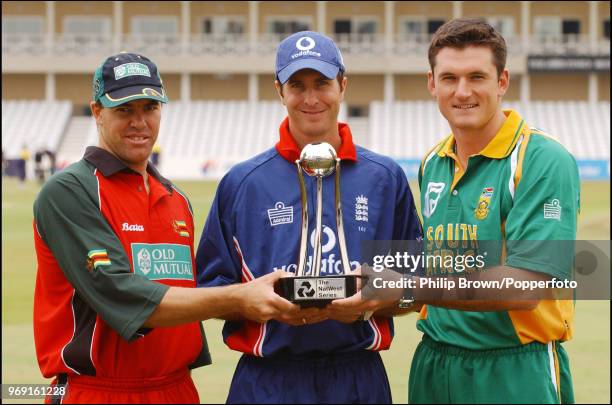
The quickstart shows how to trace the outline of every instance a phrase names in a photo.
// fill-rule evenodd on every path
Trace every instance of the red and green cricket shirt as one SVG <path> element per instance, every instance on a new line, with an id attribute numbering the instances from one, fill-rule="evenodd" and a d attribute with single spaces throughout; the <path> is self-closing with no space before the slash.
<path id="1" fill-rule="evenodd" d="M 143 328 L 143 324 L 153 312 L 170 286 L 196 287 L 193 253 L 194 226 L 190 202 L 171 182 L 163 178 L 150 164 L 147 169 L 150 192 L 146 191 L 143 177 L 105 150 L 90 146 L 81 160 L 51 178 L 41 190 L 34 204 L 34 236 L 38 264 L 34 305 L 34 336 L 38 361 L 43 375 L 49 377 L 65 373 L 97 376 L 109 378 L 145 378 L 160 377 L 181 369 L 197 367 L 210 362 L 204 331 L 199 321 L 175 327 Z"/>
<path id="2" fill-rule="evenodd" d="M 507 109 L 505 122 L 493 139 L 480 153 L 470 156 L 465 170 L 460 165 L 455 150 L 455 140 L 452 134 L 437 145 L 423 160 L 419 174 L 426 250 L 434 253 L 442 245 L 453 247 L 460 241 L 503 241 L 503 250 L 497 263 L 541 273 L 560 279 L 571 278 L 572 250 L 556 251 L 551 241 L 574 241 L 576 236 L 576 223 L 579 210 L 580 188 L 577 166 L 573 157 L 560 143 L 538 130 L 529 127 L 517 112 Z M 566 340 L 572 337 L 574 306 L 571 300 L 541 300 L 533 310 L 484 312 L 451 310 L 428 305 L 423 308 L 417 328 L 439 342 L 471 349 L 490 349 L 519 346 L 534 341 L 545 343 L 556 340 Z M 533 251 L 533 246 L 545 246 L 549 248 Z M 516 243 L 510 241 L 531 241 L 526 243 Z"/>

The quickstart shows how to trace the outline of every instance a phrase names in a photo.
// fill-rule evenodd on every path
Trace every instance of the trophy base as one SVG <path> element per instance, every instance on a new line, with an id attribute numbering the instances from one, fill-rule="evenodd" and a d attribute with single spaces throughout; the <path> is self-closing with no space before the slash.
<path id="1" fill-rule="evenodd" d="M 359 275 L 339 275 L 335 276 L 321 276 L 317 277 L 307 276 L 299 276 L 280 278 L 278 286 L 278 293 L 291 302 L 299 305 L 303 308 L 314 307 L 323 308 L 333 300 L 345 298 L 352 296 L 357 292 L 357 279 L 366 277 Z"/>

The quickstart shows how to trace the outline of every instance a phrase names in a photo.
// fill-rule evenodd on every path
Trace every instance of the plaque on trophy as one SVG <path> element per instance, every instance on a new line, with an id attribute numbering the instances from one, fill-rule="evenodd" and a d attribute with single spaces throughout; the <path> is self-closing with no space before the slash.
<path id="1" fill-rule="evenodd" d="M 340 161 L 333 147 L 326 142 L 307 144 L 302 150 L 300 157 L 296 162 L 301 196 L 302 215 L 301 220 L 301 235 L 298 262 L 295 276 L 280 278 L 279 283 L 279 291 L 281 295 L 290 301 L 304 307 L 324 307 L 333 300 L 350 297 L 358 291 L 358 280 L 364 276 L 349 274 L 350 268 L 343 225 L 340 188 Z M 323 178 L 335 173 L 335 213 L 337 229 L 337 237 L 341 260 L 342 274 L 321 276 L 322 231 L 323 189 L 322 184 Z M 308 201 L 303 173 L 316 178 L 316 194 L 315 233 L 314 238 L 311 271 L 306 275 L 307 252 L 309 229 Z"/>

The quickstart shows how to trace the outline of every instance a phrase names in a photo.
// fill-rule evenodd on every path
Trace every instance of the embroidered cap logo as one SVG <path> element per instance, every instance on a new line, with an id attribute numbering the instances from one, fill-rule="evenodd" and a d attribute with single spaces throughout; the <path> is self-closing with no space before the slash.
<path id="1" fill-rule="evenodd" d="M 307 51 L 314 48 L 316 44 L 314 40 L 312 38 L 305 36 L 306 37 L 301 37 L 296 43 L 296 48 L 302 51 Z M 302 44 L 304 40 L 308 41 L 306 46 Z"/>

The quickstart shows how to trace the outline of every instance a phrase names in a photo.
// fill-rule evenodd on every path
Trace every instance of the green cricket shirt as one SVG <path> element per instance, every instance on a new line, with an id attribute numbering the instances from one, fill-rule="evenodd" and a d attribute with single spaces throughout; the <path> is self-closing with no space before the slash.
<path id="1" fill-rule="evenodd" d="M 577 215 L 579 211 L 580 187 L 577 165 L 571 154 L 557 141 L 538 130 L 529 127 L 515 110 L 503 110 L 507 117 L 502 127 L 488 145 L 479 153 L 470 157 L 464 172 L 455 153 L 455 140 L 452 134 L 433 148 L 423 160 L 419 174 L 426 251 L 435 252 L 446 247 L 456 247 L 458 241 L 465 241 L 467 248 L 474 241 L 504 241 L 503 250 L 495 263 L 543 273 L 559 279 L 570 278 L 573 254 L 571 250 L 560 251 L 550 248 L 539 250 L 537 242 L 516 244 L 506 243 L 512 241 L 575 241 Z M 446 309 L 428 305 L 423 307 L 416 327 L 436 341 L 470 349 L 489 349 L 519 346 L 534 341 L 545 342 L 571 339 L 574 306 L 571 300 L 541 300 L 533 310 L 519 311 L 478 312 Z"/>

